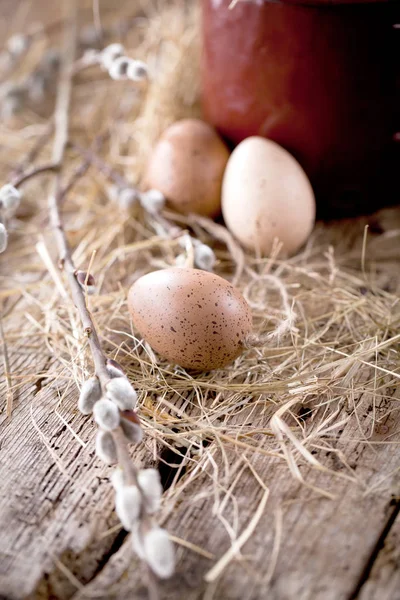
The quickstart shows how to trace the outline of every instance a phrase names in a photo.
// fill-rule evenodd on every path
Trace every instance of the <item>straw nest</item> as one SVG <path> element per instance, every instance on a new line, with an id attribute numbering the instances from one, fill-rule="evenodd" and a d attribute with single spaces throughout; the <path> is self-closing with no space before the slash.
<path id="1" fill-rule="evenodd" d="M 127 215 L 113 203 L 112 183 L 93 166 L 70 191 L 63 208 L 68 235 L 78 268 L 87 270 L 89 263 L 97 284 L 97 293 L 88 299 L 105 351 L 123 366 L 140 395 L 140 411 L 149 451 L 160 453 L 165 446 L 175 451 L 186 471 L 179 479 L 179 468 L 168 494 L 171 507 L 183 488 L 188 490 L 213 453 L 259 453 L 276 457 L 293 477 L 308 485 L 301 472 L 305 463 L 333 475 L 340 470 L 324 460 L 327 449 L 336 452 L 337 442 L 347 422 L 355 416 L 360 399 L 368 397 L 368 418 L 354 435 L 367 443 L 379 431 L 381 443 L 391 443 L 382 422 L 399 407 L 395 401 L 389 407 L 380 401 L 390 397 L 399 383 L 398 350 L 400 316 L 398 267 L 400 255 L 400 212 L 396 209 L 385 210 L 373 217 L 337 223 L 318 224 L 304 249 L 288 261 L 275 256 L 262 258 L 243 251 L 221 224 L 165 213 L 168 219 L 213 247 L 217 257 L 216 273 L 236 283 L 253 309 L 255 334 L 270 334 L 266 346 L 248 349 L 227 369 L 192 375 L 160 358 L 138 337 L 127 311 L 127 289 L 141 274 L 173 265 L 182 250 L 177 241 L 164 235 L 156 221 L 139 209 Z M 198 99 L 198 7 L 176 1 L 161 7 L 138 7 L 136 18 L 130 2 L 117 11 L 103 9 L 102 24 L 112 32 L 106 42 L 122 40 L 130 55 L 148 62 L 154 76 L 148 87 L 113 81 L 97 68 L 85 70 L 75 78 L 70 140 L 88 149 L 98 133 L 107 132 L 98 154 L 130 183 L 139 185 L 147 155 L 163 128 L 180 117 L 200 114 Z M 57 359 L 47 386 L 56 385 L 60 398 L 92 373 L 91 357 L 63 276 L 51 268 L 56 252 L 47 221 L 45 175 L 26 184 L 23 205 L 12 224 L 9 247 L 1 259 L 1 298 L 5 339 L 10 353 L 16 340 L 26 339 L 25 349 L 33 358 L 40 348 Z M 32 150 L 39 148 L 34 165 L 50 159 L 50 120 L 54 97 L 51 89 L 43 103 L 31 104 L 1 125 L 1 177 L 6 182 L 14 168 L 32 166 Z M 28 53 L 12 73 L 12 81 L 19 81 L 35 68 L 46 47 L 57 45 L 60 32 L 55 24 L 35 37 Z M 64 181 L 82 164 L 82 155 L 68 148 L 63 174 Z M 360 485 L 352 469 L 351 457 L 337 451 L 337 460 L 342 463 L 341 475 Z M 11 376 L 8 393 L 16 398 L 25 381 L 23 366 Z M 64 410 L 64 417 L 75 432 L 84 418 L 76 412 Z M 132 17 L 130 30 L 118 34 L 118 23 L 125 22 Z M 334 493 L 335 477 L 320 493 Z M 91 20 L 91 14 L 82 12 L 82 18 Z"/>

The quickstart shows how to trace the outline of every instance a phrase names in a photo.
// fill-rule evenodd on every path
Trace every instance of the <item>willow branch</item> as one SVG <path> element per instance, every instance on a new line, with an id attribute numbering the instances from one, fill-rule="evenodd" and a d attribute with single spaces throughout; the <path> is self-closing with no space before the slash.
<path id="1" fill-rule="evenodd" d="M 98 336 L 88 309 L 83 291 L 75 276 L 76 269 L 74 264 L 61 219 L 59 201 L 62 194 L 59 173 L 54 178 L 48 200 L 50 220 L 55 236 L 59 252 L 59 265 L 65 270 L 70 287 L 73 300 L 81 318 L 82 324 L 88 339 L 94 362 L 96 371 L 101 381 L 106 381 L 108 377 L 104 354 L 101 348 Z M 76 1 L 71 8 L 74 14 L 70 24 L 66 23 L 64 38 L 64 59 L 61 70 L 54 117 L 55 131 L 52 154 L 52 163 L 61 167 L 68 139 L 69 127 L 69 112 L 71 100 L 72 82 L 72 74 L 71 67 L 74 62 L 77 42 Z"/>
<path id="2" fill-rule="evenodd" d="M 47 164 L 32 168 L 31 170 L 21 174 L 12 179 L 10 183 L 16 188 L 20 187 L 24 183 L 29 180 L 41 174 L 51 172 L 58 171 L 61 166 L 57 163 L 51 163 Z"/>
<path id="3" fill-rule="evenodd" d="M 53 130 L 53 125 L 51 122 L 46 129 L 45 133 L 39 138 L 33 146 L 27 153 L 21 162 L 17 164 L 11 175 L 11 180 L 17 180 L 30 166 L 34 162 L 41 152 L 49 140 L 52 134 Z"/>
<path id="4" fill-rule="evenodd" d="M 129 188 L 136 191 L 140 194 L 140 190 L 135 186 L 129 183 L 126 178 L 117 171 L 97 154 L 95 148 L 84 148 L 78 144 L 74 143 L 71 143 L 71 147 L 93 166 L 107 179 L 113 182 L 118 188 Z M 182 235 L 185 231 L 180 227 L 173 224 L 160 213 L 156 213 L 151 215 L 154 224 L 158 225 L 164 235 L 167 235 L 170 239 L 174 239 Z"/>
<path id="5" fill-rule="evenodd" d="M 106 357 L 101 347 L 100 341 L 93 321 L 87 306 L 84 292 L 76 277 L 76 270 L 61 218 L 60 201 L 65 194 L 60 185 L 60 176 L 58 172 L 53 180 L 48 200 L 50 223 L 53 229 L 59 253 L 59 265 L 66 273 L 73 301 L 78 311 L 90 348 L 96 372 L 103 389 L 110 379 L 106 366 Z M 55 130 L 52 155 L 53 164 L 61 168 L 68 140 L 69 128 L 69 117 L 72 87 L 72 67 L 74 62 L 77 42 L 76 2 L 72 4 L 73 19 L 66 21 L 64 36 L 64 61 L 61 69 L 54 116 Z M 127 446 L 123 440 L 122 431 L 119 427 L 114 433 L 114 437 L 117 447 L 119 463 L 123 470 L 128 485 L 137 482 L 137 470 L 131 461 Z"/>
<path id="6" fill-rule="evenodd" d="M 124 177 L 96 153 L 95 149 L 85 148 L 76 143 L 71 143 L 71 147 L 85 159 L 91 163 L 106 179 L 108 179 L 121 188 L 133 187 Z"/>

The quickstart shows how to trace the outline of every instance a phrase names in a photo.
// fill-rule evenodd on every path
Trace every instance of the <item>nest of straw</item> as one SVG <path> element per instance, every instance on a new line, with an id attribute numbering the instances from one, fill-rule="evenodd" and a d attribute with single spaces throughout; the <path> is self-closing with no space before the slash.
<path id="1" fill-rule="evenodd" d="M 264 258 L 243 251 L 221 225 L 169 213 L 165 216 L 212 247 L 217 255 L 216 273 L 236 283 L 253 309 L 255 334 L 270 334 L 267 345 L 248 349 L 227 369 L 192 375 L 158 357 L 138 337 L 127 310 L 127 288 L 145 272 L 173 265 L 181 250 L 177 240 L 160 235 L 151 217 L 139 209 L 126 215 L 113 204 L 109 180 L 93 167 L 78 181 L 63 205 L 67 232 L 78 268 L 91 270 L 97 281 L 97 292 L 88 302 L 106 352 L 121 364 L 139 392 L 140 413 L 145 431 L 147 448 L 159 455 L 165 447 L 175 451 L 185 469 L 184 477 L 174 479 L 167 495 L 171 507 L 184 488 L 188 491 L 201 470 L 216 453 L 260 453 L 277 458 L 292 476 L 307 484 L 302 475 L 303 464 L 334 474 L 338 469 L 324 459 L 329 449 L 335 452 L 342 430 L 357 411 L 359 400 L 368 393 L 372 410 L 357 435 L 366 441 L 379 431 L 381 443 L 391 443 L 382 426 L 390 411 L 399 410 L 395 402 L 390 408 L 378 401 L 397 388 L 400 375 L 398 357 L 400 313 L 398 267 L 400 256 L 400 210 L 388 209 L 371 217 L 337 223 L 318 223 L 304 250 L 286 261 L 276 256 Z M 99 132 L 109 132 L 98 153 L 131 183 L 140 185 L 144 163 L 157 137 L 167 125 L 182 117 L 200 114 L 198 62 L 199 58 L 198 7 L 175 0 L 161 7 L 132 7 L 132 1 L 113 11 L 104 8 L 101 25 L 112 28 L 107 42 L 122 41 L 132 55 L 147 62 L 155 75 L 148 87 L 113 81 L 98 70 L 86 70 L 75 79 L 70 139 L 87 148 Z M 63 392 L 82 381 L 93 371 L 90 354 L 62 275 L 55 274 L 48 259 L 57 256 L 47 218 L 45 177 L 26 184 L 24 202 L 11 228 L 9 249 L 0 259 L 4 339 L 10 349 L 15 340 L 26 339 L 25 350 L 33 359 L 40 348 L 54 361 L 49 385 L 56 385 L 62 407 Z M 52 92 L 40 106 L 27 106 L 1 126 L 0 168 L 4 182 L 17 166 L 31 166 L 50 159 Z M 47 47 L 57 45 L 59 32 L 55 24 L 36 37 L 27 55 L 12 75 L 12 82 L 21 80 L 34 69 Z M 83 157 L 69 148 L 62 175 L 66 177 L 80 167 Z M 16 397 L 26 382 L 22 366 L 9 383 L 8 393 Z M 64 417 L 76 432 L 83 417 L 66 408 Z M 337 453 L 349 480 L 355 480 L 349 456 Z M 132 27 L 119 35 L 117 24 L 132 18 Z M 335 489 L 335 476 L 320 492 L 329 496 Z"/>

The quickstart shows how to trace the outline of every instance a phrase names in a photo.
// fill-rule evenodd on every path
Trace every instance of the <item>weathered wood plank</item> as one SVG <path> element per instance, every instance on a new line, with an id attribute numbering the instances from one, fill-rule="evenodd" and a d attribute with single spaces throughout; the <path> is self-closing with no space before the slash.
<path id="1" fill-rule="evenodd" d="M 341 456 L 347 457 L 360 481 L 358 485 L 301 467 L 305 480 L 336 494 L 336 500 L 326 499 L 292 479 L 284 462 L 263 454 L 263 436 L 259 437 L 258 452 L 244 451 L 239 441 L 213 441 L 203 449 L 196 476 L 189 470 L 177 486 L 182 488 L 173 505 L 166 493 L 164 513 L 169 531 L 174 535 L 196 545 L 214 558 L 207 558 L 186 548 L 178 550 L 180 559 L 176 576 L 164 585 L 166 597 L 175 600 L 184 596 L 192 600 L 202 597 L 259 599 L 267 596 L 272 599 L 347 600 L 356 588 L 390 514 L 392 494 L 399 494 L 396 472 L 400 450 L 395 418 L 398 397 L 386 394 L 382 382 L 378 401 L 366 393 L 363 400 L 353 396 L 350 376 L 340 404 L 343 410 L 335 418 L 335 424 L 353 414 L 336 440 L 324 437 L 318 436 L 320 447 L 314 447 L 315 457 L 338 473 L 346 473 Z M 107 563 L 118 532 L 107 533 L 117 522 L 113 510 L 112 491 L 106 479 L 107 471 L 93 457 L 94 426 L 76 413 L 76 389 L 70 374 L 54 363 L 49 350 L 32 339 L 33 326 L 25 329 L 27 304 L 19 304 L 14 318 L 21 320 L 21 338 L 10 343 L 11 371 L 22 383 L 29 373 L 29 382 L 21 385 L 11 422 L 1 415 L 0 479 L 2 483 L 0 495 L 0 591 L 9 599 L 70 598 L 78 586 L 94 580 L 79 597 L 91 592 L 111 598 L 110 584 L 117 580 L 116 598 L 144 597 L 143 572 L 125 548 Z M 261 480 L 272 492 L 255 530 L 244 547 L 240 560 L 229 563 L 216 582 L 206 583 L 203 578 L 212 566 L 230 548 L 230 535 L 234 540 L 245 530 L 259 506 L 264 493 Z M 269 423 L 259 402 L 256 410 L 249 401 L 249 407 L 236 417 L 223 413 L 230 427 L 235 424 L 248 431 L 253 427 L 268 431 Z M 183 418 L 192 417 L 201 430 L 203 409 L 186 390 L 187 397 L 179 400 Z M 155 420 L 145 445 L 140 449 L 139 458 L 149 461 L 157 456 L 155 440 L 158 425 Z M 372 418 L 369 412 L 373 402 L 378 415 L 389 415 L 371 435 Z M 61 396 L 62 401 L 59 411 L 87 447 L 83 448 L 54 411 Z M 145 378 L 151 395 L 157 396 L 163 387 Z M 48 384 L 41 388 L 36 382 L 48 368 Z M 65 566 L 78 579 L 76 586 L 62 570 Z M 120 558 L 129 571 L 121 577 Z M 171 404 L 176 400 L 172 394 L 165 397 Z M 182 382 L 177 378 L 174 385 L 178 391 Z M 28 313 L 40 318 L 30 306 Z M 367 366 L 365 378 L 371 377 Z M 392 443 L 378 445 L 387 439 Z"/>
<path id="2" fill-rule="evenodd" d="M 317 451 L 315 456 L 328 463 L 338 473 L 346 473 L 339 455 L 348 456 L 360 483 L 356 484 L 303 468 L 304 480 L 331 491 L 337 497 L 333 500 L 324 498 L 290 478 L 286 467 L 273 458 L 252 454 L 243 455 L 239 448 L 223 456 L 216 443 L 207 449 L 209 459 L 204 461 L 202 475 L 184 490 L 167 521 L 169 531 L 219 558 L 231 547 L 228 529 L 232 528 L 236 539 L 247 526 L 264 495 L 260 480 L 271 490 L 270 498 L 253 534 L 242 549 L 241 556 L 231 562 L 215 582 L 207 583 L 204 578 L 216 562 L 184 548 L 178 551 L 179 560 L 177 574 L 172 580 L 162 584 L 163 598 L 195 600 L 205 598 L 258 600 L 265 597 L 271 600 L 346 600 L 350 598 L 374 549 L 391 512 L 397 508 L 391 504 L 392 495 L 400 492 L 397 470 L 400 454 L 399 435 L 392 436 L 393 445 L 368 444 L 362 434 L 370 430 L 369 397 L 358 408 L 358 418 L 354 416 L 344 428 L 336 445 L 336 452 Z M 145 598 L 146 593 L 138 571 L 136 558 L 129 564 L 129 547 L 120 550 L 85 590 L 76 594 L 74 600 L 83 599 L 86 594 L 101 594 L 121 600 L 128 597 Z M 390 416 L 384 424 L 387 435 L 396 430 L 395 420 Z M 397 578 L 391 570 L 392 581 L 385 583 L 387 590 L 395 589 Z M 215 486 L 215 478 L 217 469 L 222 486 Z M 377 431 L 370 442 L 379 441 L 382 435 Z M 393 404 L 389 400 L 380 406 L 383 410 Z"/>
<path id="3" fill-rule="evenodd" d="M 76 409 L 77 391 L 75 387 L 65 390 L 62 378 L 58 386 L 57 379 L 38 392 L 34 383 L 25 386 L 16 399 L 12 420 L 3 418 L 0 428 L 0 581 L 0 593 L 10 599 L 22 599 L 33 593 L 40 582 L 41 597 L 69 598 L 74 589 L 53 563 L 59 558 L 82 581 L 90 580 L 118 534 L 118 530 L 107 534 L 118 522 L 113 512 L 112 490 L 107 478 L 107 471 L 94 456 L 94 438 L 96 429 L 90 419 L 83 419 Z M 40 355 L 35 354 L 32 360 L 21 364 L 20 355 L 11 353 L 11 373 L 21 373 L 22 368 L 40 368 Z M 49 371 L 47 375 L 50 380 L 61 372 L 58 367 Z M 56 412 L 62 416 L 85 446 L 78 441 Z M 42 365 L 48 359 L 45 352 L 42 356 Z M 4 385 L 0 397 L 4 397 Z"/>
<path id="4" fill-rule="evenodd" d="M 377 556 L 370 573 L 361 588 L 358 596 L 359 600 L 400 600 L 400 519 L 397 517 Z"/>
<path id="5" fill-rule="evenodd" d="M 391 511 L 391 495 L 399 493 L 396 471 L 399 457 L 398 435 L 392 411 L 399 400 L 382 392 L 377 411 L 388 416 L 366 441 L 371 432 L 371 395 L 367 393 L 362 401 L 353 399 L 357 409 L 333 445 L 335 451 L 315 449 L 315 456 L 338 473 L 346 472 L 339 455 L 347 456 L 364 487 L 302 468 L 306 481 L 336 493 L 337 500 L 325 499 L 291 478 L 285 464 L 273 458 L 226 444 L 222 454 L 220 445 L 214 442 L 207 448 L 197 477 L 179 482 L 183 489 L 176 507 L 171 506 L 167 494 L 164 511 L 169 529 L 174 535 L 200 547 L 215 557 L 211 560 L 185 548 L 179 550 L 180 560 L 177 575 L 164 586 L 169 599 L 181 598 L 182 589 L 189 599 L 201 598 L 204 592 L 222 598 L 259 598 L 265 595 L 278 600 L 296 598 L 348 598 L 358 581 Z M 105 477 L 107 472 L 93 457 L 93 441 L 95 430 L 89 421 L 76 414 L 76 387 L 65 390 L 60 366 L 54 365 L 48 374 L 47 385 L 38 390 L 34 381 L 23 388 L 16 403 L 12 421 L 3 420 L 1 427 L 0 476 L 3 483 L 0 500 L 0 545 L 2 552 L 0 588 L 7 598 L 69 598 L 77 588 L 57 566 L 58 560 L 84 585 L 94 577 L 112 548 L 117 532 L 105 535 L 117 522 L 113 513 L 112 491 Z M 137 561 L 124 549 L 120 552 L 129 575 L 119 578 L 118 555 L 107 564 L 86 591 L 111 597 L 110 583 L 117 578 L 116 598 L 131 597 L 131 593 L 145 594 L 141 569 L 136 569 Z M 259 481 L 269 487 L 271 494 L 255 532 L 243 548 L 244 559 L 229 565 L 215 584 L 205 584 L 204 575 L 229 548 L 228 522 L 235 538 L 241 534 L 257 508 L 264 492 Z M 11 354 L 11 369 L 14 374 L 42 371 L 49 359 L 47 351 L 33 353 L 28 361 L 20 352 L 25 344 L 23 336 Z M 255 411 L 251 406 L 236 419 L 244 426 L 266 426 L 263 410 Z M 54 411 L 59 399 L 58 392 L 62 399 L 59 411 L 88 448 L 83 449 Z M 189 403 L 184 413 L 200 419 L 202 410 Z M 280 514 L 282 518 L 281 543 L 277 545 L 276 531 Z M 347 417 L 348 408 L 345 404 L 336 422 Z M 148 440 L 148 447 L 140 449 L 142 458 L 154 447 Z M 278 550 L 276 566 L 272 569 L 274 549 Z M 389 435 L 392 445 L 380 445 Z M 375 493 L 364 493 L 376 485 Z M 264 448 L 260 438 L 259 452 Z"/>

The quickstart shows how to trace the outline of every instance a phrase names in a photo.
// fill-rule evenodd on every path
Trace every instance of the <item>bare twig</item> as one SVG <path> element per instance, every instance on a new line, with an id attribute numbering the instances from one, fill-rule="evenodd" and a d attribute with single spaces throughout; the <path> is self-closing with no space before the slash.
<path id="1" fill-rule="evenodd" d="M 210 219 L 199 215 L 191 214 L 188 218 L 189 225 L 198 224 L 216 239 L 217 239 L 225 243 L 236 265 L 235 273 L 232 279 L 232 284 L 237 285 L 244 270 L 245 260 L 244 252 L 240 246 L 234 239 L 230 232 L 224 227 L 219 224 L 214 222 Z"/>
<path id="2" fill-rule="evenodd" d="M 158 584 L 154 574 L 150 568 L 151 567 L 147 567 L 147 577 L 148 599 L 151 600 L 159 600 L 160 596 L 159 593 Z"/>
<path id="3" fill-rule="evenodd" d="M 96 153 L 96 148 L 84 148 L 76 143 L 71 143 L 70 146 L 86 160 L 96 167 L 98 171 L 104 175 L 104 177 L 115 183 L 119 187 L 123 188 L 128 187 L 134 187 L 128 183 L 124 176 L 119 173 L 105 161 Z"/>
<path id="4" fill-rule="evenodd" d="M 17 188 L 27 181 L 35 177 L 40 174 L 57 171 L 61 166 L 57 163 L 49 163 L 44 165 L 36 167 L 27 172 L 17 176 L 11 182 L 12 185 Z"/>
<path id="5" fill-rule="evenodd" d="M 92 11 L 93 9 L 93 18 L 96 31 L 99 40 L 102 41 L 103 33 L 103 29 L 102 29 L 100 13 L 99 0 L 93 0 Z"/>
<path id="6" fill-rule="evenodd" d="M 30 167 L 30 166 L 36 159 L 49 140 L 50 137 L 53 131 L 53 125 L 51 122 L 47 128 L 46 127 L 46 132 L 39 138 L 20 163 L 17 165 L 12 174 L 11 179 L 15 179 L 23 174 L 26 169 Z"/>
<path id="7" fill-rule="evenodd" d="M 76 277 L 76 270 L 61 218 L 60 209 L 60 200 L 66 193 L 60 186 L 59 173 L 54 179 L 48 202 L 50 219 L 59 251 L 59 266 L 65 271 L 71 291 L 72 298 L 80 316 L 82 325 L 89 342 L 96 373 L 103 387 L 111 380 L 106 367 L 106 358 L 102 349 L 96 329 L 86 303 L 85 295 Z M 77 31 L 76 18 L 71 21 L 71 25 L 66 26 L 66 37 L 65 57 L 60 76 L 60 81 L 58 89 L 54 119 L 55 123 L 55 133 L 52 156 L 54 163 L 60 166 L 63 160 L 68 137 L 69 123 L 69 111 L 71 99 L 72 81 L 72 75 L 71 66 L 74 62 Z M 119 457 L 123 463 L 122 467 L 126 476 L 127 480 L 136 480 L 136 470 L 131 461 L 125 443 L 121 444 L 122 432 L 117 430 L 115 434 Z"/>
<path id="8" fill-rule="evenodd" d="M 133 185 L 128 182 L 123 175 L 122 175 L 98 155 L 95 148 L 84 149 L 81 145 L 74 143 L 70 146 L 99 170 L 99 172 L 103 174 L 103 176 L 113 182 L 120 189 L 129 188 L 137 191 L 140 195 L 140 191 Z M 171 240 L 180 236 L 185 232 L 182 228 L 172 223 L 160 213 L 158 212 L 152 214 L 153 225 L 157 232 L 161 232 L 161 235 L 168 236 Z"/>
<path id="9" fill-rule="evenodd" d="M 59 252 L 59 266 L 66 274 L 73 301 L 79 314 L 82 325 L 88 340 L 95 368 L 95 372 L 100 382 L 103 393 L 111 379 L 107 366 L 107 359 L 101 346 L 97 331 L 86 302 L 85 292 L 77 278 L 77 272 L 61 218 L 61 202 L 74 183 L 91 164 L 87 157 L 74 174 L 69 184 L 63 190 L 60 185 L 60 173 L 55 174 L 48 200 L 49 213 L 51 225 L 53 229 Z M 55 133 L 53 147 L 52 158 L 55 164 L 61 167 L 63 161 L 69 133 L 69 111 L 71 102 L 72 82 L 73 72 L 71 67 L 74 61 L 77 38 L 76 15 L 76 1 L 73 5 L 74 17 L 71 25 L 65 27 L 65 59 L 60 76 L 55 112 Z M 120 426 L 111 431 L 117 452 L 117 460 L 123 472 L 124 485 L 135 485 L 141 496 L 141 505 L 139 518 L 142 535 L 151 529 L 152 522 L 145 509 L 146 499 L 138 479 L 139 473 L 130 456 L 124 432 Z M 156 582 L 152 577 L 149 592 L 152 600 L 158 597 Z"/>
<path id="10" fill-rule="evenodd" d="M 69 193 L 78 181 L 85 175 L 88 170 L 90 166 L 90 161 L 83 161 L 76 169 L 70 178 L 68 182 L 63 188 L 59 190 L 58 195 L 58 202 L 60 206 Z"/>
<path id="11" fill-rule="evenodd" d="M 70 180 L 64 188 L 59 192 L 60 194 L 59 202 L 61 203 L 65 198 L 78 180 L 82 178 L 92 164 L 89 156 L 84 156 L 84 160 L 82 162 L 77 168 L 75 172 L 71 176 Z M 92 145 L 92 151 L 94 152 L 100 149 L 103 143 L 108 136 L 108 131 L 97 135 Z"/>
<path id="12" fill-rule="evenodd" d="M 0 80 L 0 84 L 2 84 L 8 80 L 18 68 L 23 60 L 27 54 L 31 44 L 32 40 L 32 36 L 28 35 L 26 37 L 26 46 L 21 53 L 14 57 L 10 53 L 9 57 L 9 61 L 6 69 L 1 75 Z"/>

